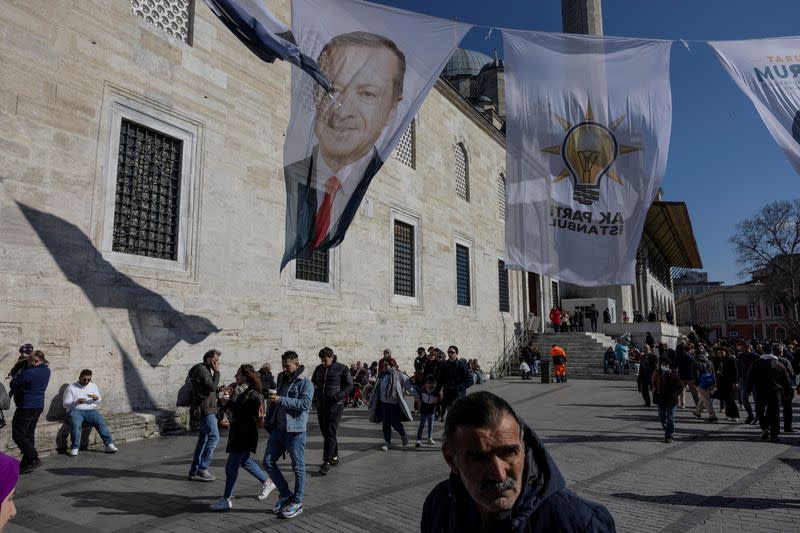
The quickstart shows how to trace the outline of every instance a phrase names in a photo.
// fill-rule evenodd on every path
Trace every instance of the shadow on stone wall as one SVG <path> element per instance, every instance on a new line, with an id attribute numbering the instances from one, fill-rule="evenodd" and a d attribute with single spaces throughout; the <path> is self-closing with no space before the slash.
<path id="1" fill-rule="evenodd" d="M 67 279 L 80 288 L 98 312 L 100 319 L 104 321 L 100 308 L 126 309 L 139 354 L 152 367 L 157 366 L 171 349 L 181 341 L 194 345 L 204 340 L 210 335 L 222 331 L 209 320 L 201 316 L 189 315 L 175 309 L 165 298 L 149 289 L 140 285 L 110 264 L 93 245 L 88 236 L 72 223 L 24 204 L 16 203 L 41 240 Z M 124 349 L 116 332 L 106 323 L 114 343 L 122 358 L 123 377 L 128 397 L 134 410 L 152 409 L 155 405 L 142 379 L 133 356 Z M 165 420 L 164 424 L 171 425 L 172 420 Z"/>

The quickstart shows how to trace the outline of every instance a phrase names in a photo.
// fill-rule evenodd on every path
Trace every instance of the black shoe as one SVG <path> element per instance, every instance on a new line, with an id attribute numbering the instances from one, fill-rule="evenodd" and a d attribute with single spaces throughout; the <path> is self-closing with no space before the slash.
<path id="1" fill-rule="evenodd" d="M 706 423 L 716 423 L 718 422 L 718 418 L 717 417 L 713 417 L 705 420 Z"/>
<path id="2" fill-rule="evenodd" d="M 328 462 L 323 462 L 319 470 L 319 474 L 323 475 L 327 475 L 330 469 L 330 464 L 329 466 Z"/>
<path id="3" fill-rule="evenodd" d="M 672 443 L 673 441 L 672 437 L 665 437 L 664 443 Z"/>
<path id="4" fill-rule="evenodd" d="M 770 439 L 770 436 L 768 432 L 763 432 L 761 436 L 761 440 L 764 441 L 766 441 Z"/>
<path id="5" fill-rule="evenodd" d="M 754 422 L 754 417 L 752 416 L 748 416 L 745 421 L 744 424 L 748 425 Z"/>
<path id="6" fill-rule="evenodd" d="M 795 433 L 795 430 L 792 428 L 787 428 L 789 429 L 784 429 L 784 433 Z"/>
<path id="7" fill-rule="evenodd" d="M 41 460 L 37 459 L 36 460 L 25 465 L 20 467 L 19 474 L 26 474 L 31 472 L 42 465 Z"/>
<path id="8" fill-rule="evenodd" d="M 334 457 L 334 458 L 328 461 L 329 466 L 334 467 L 338 466 L 340 463 L 340 461 L 338 457 Z"/>

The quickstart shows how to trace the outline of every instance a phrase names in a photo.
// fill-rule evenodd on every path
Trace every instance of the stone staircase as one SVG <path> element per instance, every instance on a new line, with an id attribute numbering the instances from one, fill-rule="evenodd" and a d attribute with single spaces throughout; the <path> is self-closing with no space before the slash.
<path id="1" fill-rule="evenodd" d="M 587 332 L 555 333 L 549 332 L 535 335 L 534 344 L 543 355 L 543 360 L 549 360 L 549 352 L 553 344 L 557 344 L 566 350 L 567 357 L 567 377 L 578 378 L 627 379 L 635 379 L 634 375 L 616 375 L 611 372 L 607 374 L 603 373 L 603 355 L 607 347 L 615 345 L 615 339 L 600 333 Z M 512 370 L 512 375 L 517 376 L 521 375 L 516 365 Z M 534 379 L 539 377 L 534 375 Z"/>

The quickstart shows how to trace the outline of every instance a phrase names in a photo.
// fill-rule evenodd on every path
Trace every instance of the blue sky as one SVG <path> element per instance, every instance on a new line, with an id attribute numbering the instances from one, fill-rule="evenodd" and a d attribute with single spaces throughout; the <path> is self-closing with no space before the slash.
<path id="1" fill-rule="evenodd" d="M 669 161 L 662 185 L 665 200 L 686 201 L 704 266 L 711 279 L 732 283 L 740 282 L 735 256 L 728 239 L 734 233 L 737 222 L 750 216 L 768 202 L 799 197 L 800 180 L 768 132 L 748 99 L 733 82 L 705 43 L 689 43 L 690 51 L 677 41 L 672 47 L 671 76 L 673 104 L 673 121 Z M 695 40 L 728 40 L 800 35 L 800 0 L 607 0 L 602 4 L 605 35 Z M 379 3 L 437 16 L 481 25 L 543 31 L 561 31 L 561 0 L 476 1 L 470 0 L 372 0 Z M 500 32 L 494 30 L 487 40 L 488 28 L 474 28 L 462 43 L 463 47 L 482 51 L 490 55 L 495 47 L 502 52 Z"/>

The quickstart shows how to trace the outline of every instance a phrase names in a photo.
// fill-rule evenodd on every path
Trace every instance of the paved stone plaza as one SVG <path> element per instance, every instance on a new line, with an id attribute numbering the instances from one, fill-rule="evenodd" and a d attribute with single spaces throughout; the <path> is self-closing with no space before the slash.
<path id="1" fill-rule="evenodd" d="M 242 470 L 235 493 L 238 497 L 231 513 L 215 514 L 206 511 L 208 505 L 220 497 L 224 485 L 225 439 L 224 435 L 211 470 L 219 479 L 213 483 L 187 482 L 186 474 L 195 440 L 193 436 L 168 437 L 120 445 L 120 453 L 110 456 L 95 450 L 83 452 L 76 458 L 53 456 L 45 458 L 44 466 L 18 484 L 18 515 L 9 528 L 10 533 L 59 531 L 84 533 L 118 531 L 214 532 L 219 531 L 407 532 L 417 530 L 422 504 L 430 488 L 448 475 L 438 447 L 409 448 L 380 452 L 380 427 L 369 423 L 363 409 L 347 409 L 340 431 L 342 465 L 323 478 L 316 474 L 323 444 L 315 424 L 311 425 L 306 459 L 309 466 L 304 514 L 288 522 L 267 513 L 277 494 L 260 503 L 256 498 L 259 488 L 256 481 Z M 666 445 L 654 409 L 643 408 L 632 381 L 571 381 L 563 385 L 501 379 L 483 387 L 505 396 L 544 439 L 572 489 L 609 507 L 620 531 L 800 531 L 800 436 L 789 435 L 781 444 L 762 443 L 755 427 L 723 423 L 713 426 L 695 420 L 688 411 L 679 412 L 677 439 Z"/>

